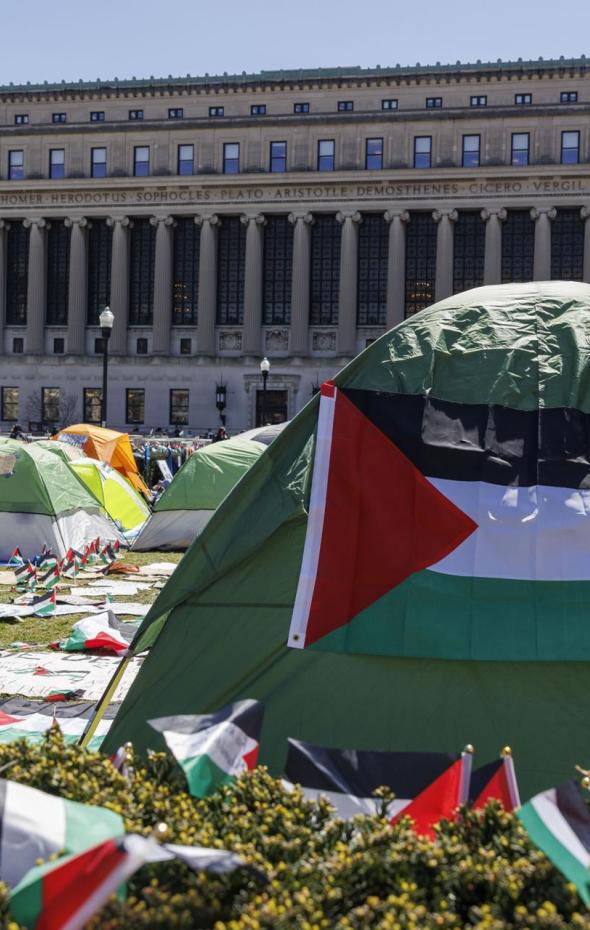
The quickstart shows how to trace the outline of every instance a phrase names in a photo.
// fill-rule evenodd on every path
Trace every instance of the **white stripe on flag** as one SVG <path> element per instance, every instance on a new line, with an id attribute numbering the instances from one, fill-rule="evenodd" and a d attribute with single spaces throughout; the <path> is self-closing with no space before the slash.
<path id="1" fill-rule="evenodd" d="M 164 731 L 163 735 L 173 755 L 181 762 L 200 756 L 206 755 L 221 769 L 229 775 L 235 775 L 247 770 L 242 757 L 257 747 L 256 741 L 252 739 L 242 730 L 229 720 L 224 722 L 191 734 L 184 734 L 172 731 Z"/>
<path id="2" fill-rule="evenodd" d="M 551 789 L 533 798 L 530 802 L 548 830 L 552 833 L 556 840 L 560 843 L 586 868 L 590 868 L 590 855 L 585 848 L 557 806 L 557 801 L 555 789 Z"/>
<path id="3" fill-rule="evenodd" d="M 334 388 L 332 397 L 322 394 L 320 400 L 309 510 L 303 555 L 287 645 L 294 648 L 304 648 L 306 630 L 315 584 L 322 538 L 332 439 L 333 424 L 337 393 L 338 389 Z"/>
<path id="4" fill-rule="evenodd" d="M 14 782 L 7 782 L 4 809 L 2 813 L 2 828 L 0 854 L 0 879 L 12 887 L 17 884 L 27 871 L 35 865 L 38 859 L 45 859 L 52 853 L 61 851 L 65 845 L 65 807 L 62 799 Z"/>
<path id="5" fill-rule="evenodd" d="M 382 805 L 382 801 L 373 797 L 360 797 L 348 795 L 343 792 L 311 788 L 299 785 L 305 798 L 311 801 L 318 801 L 320 797 L 325 798 L 335 809 L 338 819 L 349 819 L 358 815 L 375 816 Z M 411 799 L 404 799 L 396 798 L 386 807 L 386 817 L 390 819 L 397 815 L 411 803 Z M 294 791 L 294 784 L 283 779 L 282 784 L 287 791 Z"/>

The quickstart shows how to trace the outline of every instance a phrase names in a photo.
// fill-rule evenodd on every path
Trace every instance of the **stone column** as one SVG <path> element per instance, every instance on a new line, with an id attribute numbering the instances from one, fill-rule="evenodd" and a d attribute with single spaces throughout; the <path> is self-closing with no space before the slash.
<path id="1" fill-rule="evenodd" d="M 243 215 L 239 218 L 246 228 L 245 282 L 244 287 L 244 309 L 242 353 L 247 356 L 260 356 L 262 349 L 262 328 L 263 276 L 263 266 L 264 226 L 266 221 L 263 214 Z"/>
<path id="2" fill-rule="evenodd" d="M 535 236 L 534 255 L 533 280 L 538 281 L 550 280 L 551 276 L 551 230 L 550 221 L 556 217 L 556 208 L 532 208 L 530 212 L 531 217 L 535 222 Z"/>
<path id="3" fill-rule="evenodd" d="M 150 218 L 150 223 L 156 227 L 155 260 L 154 295 L 152 342 L 152 351 L 154 355 L 170 355 L 170 332 L 171 328 L 173 296 L 172 292 L 173 282 L 173 231 L 175 223 L 172 216 L 155 216 Z"/>
<path id="4" fill-rule="evenodd" d="M 590 206 L 582 206 L 580 213 L 581 217 L 584 222 L 584 247 L 583 270 L 583 281 L 590 284 Z"/>
<path id="5" fill-rule="evenodd" d="M 44 331 L 46 312 L 47 252 L 47 232 L 48 224 L 44 218 L 23 220 L 25 227 L 30 229 L 29 256 L 27 289 L 27 323 L 26 346 L 27 354 L 44 354 Z"/>
<path id="6" fill-rule="evenodd" d="M 504 208 L 496 209 L 483 208 L 481 212 L 481 218 L 486 223 L 485 236 L 484 285 L 489 285 L 501 283 L 502 277 L 502 230 L 501 223 L 507 218 L 507 212 Z"/>
<path id="7" fill-rule="evenodd" d="M 197 342 L 198 353 L 202 355 L 216 355 L 215 335 L 217 304 L 217 253 L 219 218 L 216 214 L 208 217 L 195 216 L 195 223 L 201 227 L 200 239 L 199 270 L 198 321 Z"/>
<path id="8" fill-rule="evenodd" d="M 306 357 L 309 352 L 310 292 L 311 257 L 311 227 L 313 223 L 313 215 L 309 213 L 303 213 L 299 214 L 291 213 L 288 220 L 293 226 L 293 247 L 292 264 L 290 352 L 291 356 Z"/>
<path id="9" fill-rule="evenodd" d="M 0 217 L 0 354 L 4 354 L 4 330 L 6 315 L 6 270 L 7 254 L 6 250 L 7 246 L 7 232 L 10 227 L 8 222 Z"/>
<path id="10" fill-rule="evenodd" d="M 126 355 L 128 351 L 127 338 L 129 306 L 129 230 L 131 226 L 131 222 L 128 217 L 113 217 L 107 219 L 107 224 L 113 228 L 112 239 L 111 279 L 110 308 L 115 317 L 113 328 L 109 344 L 109 353 L 115 355 Z"/>
<path id="11" fill-rule="evenodd" d="M 87 229 L 89 225 L 88 220 L 83 217 L 66 218 L 65 225 L 71 229 L 70 256 L 68 291 L 68 318 L 67 353 L 79 355 L 85 354 L 85 333 L 87 309 L 87 267 L 88 263 L 87 246 Z"/>
<path id="12" fill-rule="evenodd" d="M 458 217 L 457 211 L 453 209 L 444 211 L 436 210 L 432 213 L 434 221 L 438 223 L 437 240 L 435 295 L 435 301 L 439 301 L 449 296 L 453 293 L 454 240 L 452 223 L 456 221 Z"/>
<path id="13" fill-rule="evenodd" d="M 405 314 L 406 241 L 405 225 L 410 221 L 410 215 L 408 211 L 395 211 L 391 210 L 385 212 L 384 217 L 385 221 L 390 224 L 388 250 L 387 306 L 387 330 L 404 320 Z"/>
<path id="14" fill-rule="evenodd" d="M 353 357 L 356 353 L 357 309 L 358 299 L 358 233 L 359 225 L 362 221 L 362 215 L 359 211 L 352 214 L 345 214 L 340 212 L 336 214 L 336 220 L 342 225 L 340 263 L 338 337 L 337 336 L 338 355 Z"/>

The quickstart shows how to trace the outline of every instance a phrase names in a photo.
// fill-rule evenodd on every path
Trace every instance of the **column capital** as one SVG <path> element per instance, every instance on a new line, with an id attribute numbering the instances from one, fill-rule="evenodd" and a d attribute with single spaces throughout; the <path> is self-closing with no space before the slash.
<path id="1" fill-rule="evenodd" d="M 581 207 L 580 211 L 580 215 L 583 220 L 587 220 L 590 216 L 590 204 L 589 206 L 585 206 Z"/>
<path id="2" fill-rule="evenodd" d="M 67 228 L 70 228 L 76 225 L 80 228 L 85 228 L 90 226 L 89 220 L 85 217 L 65 217 L 64 223 Z"/>
<path id="3" fill-rule="evenodd" d="M 206 215 L 198 214 L 194 216 L 194 222 L 197 226 L 202 227 L 204 223 L 208 223 L 213 227 L 221 224 L 220 217 L 216 214 Z"/>
<path id="4" fill-rule="evenodd" d="M 410 222 L 410 215 L 409 211 L 405 210 L 400 211 L 396 210 L 389 209 L 384 212 L 383 216 L 386 223 L 391 223 L 395 218 L 399 219 L 402 223 L 406 223 Z"/>
<path id="5" fill-rule="evenodd" d="M 240 215 L 240 221 L 244 226 L 248 226 L 251 222 L 258 226 L 262 226 L 266 225 L 266 216 L 262 213 L 250 214 L 244 213 Z"/>
<path id="6" fill-rule="evenodd" d="M 166 227 L 170 227 L 175 225 L 175 220 L 173 216 L 169 215 L 152 215 L 149 220 L 151 225 L 156 227 L 160 224 L 162 224 Z"/>
<path id="7" fill-rule="evenodd" d="M 338 211 L 335 217 L 336 221 L 340 224 L 344 224 L 347 219 L 350 219 L 353 223 L 358 224 L 362 223 L 362 215 L 360 211 L 348 212 Z"/>
<path id="8" fill-rule="evenodd" d="M 131 228 L 132 222 L 128 216 L 111 216 L 106 218 L 106 222 L 108 226 L 113 227 L 118 224 L 123 228 Z"/>
<path id="9" fill-rule="evenodd" d="M 504 208 L 500 208 L 494 209 L 486 207 L 482 209 L 480 215 L 482 220 L 486 222 L 493 216 L 497 217 L 498 221 L 505 221 L 507 217 L 507 210 Z"/>
<path id="10" fill-rule="evenodd" d="M 293 213 L 293 212 L 288 215 L 288 220 L 291 224 L 295 225 L 298 221 L 302 221 L 305 225 L 312 225 L 314 222 L 314 217 L 311 212 L 301 213 Z"/>
<path id="11" fill-rule="evenodd" d="M 45 218 L 27 218 L 23 220 L 23 224 L 25 228 L 29 228 L 35 225 L 38 229 L 49 228 L 49 224 Z"/>
<path id="12" fill-rule="evenodd" d="M 439 223 L 445 216 L 449 221 L 454 222 L 458 219 L 458 213 L 456 209 L 446 210 L 441 210 L 435 209 L 432 214 L 432 217 L 435 223 Z"/>
<path id="13" fill-rule="evenodd" d="M 533 207 L 530 211 L 530 216 L 533 221 L 537 221 L 541 216 L 546 215 L 550 221 L 556 218 L 557 212 L 555 207 L 548 208 L 544 207 Z"/>
<path id="14" fill-rule="evenodd" d="M 0 218 L 0 230 L 4 229 L 9 230 L 10 228 L 10 224 L 7 219 Z"/>

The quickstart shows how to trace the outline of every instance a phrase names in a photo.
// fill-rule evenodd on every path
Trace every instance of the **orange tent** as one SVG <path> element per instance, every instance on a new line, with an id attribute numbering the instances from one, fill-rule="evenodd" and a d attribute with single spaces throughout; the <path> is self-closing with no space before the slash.
<path id="1" fill-rule="evenodd" d="M 139 474 L 128 434 L 119 432 L 89 424 L 75 424 L 62 430 L 52 438 L 80 446 L 87 455 L 91 457 L 107 463 L 127 478 L 136 489 L 149 499 L 152 498 L 149 491 Z"/>

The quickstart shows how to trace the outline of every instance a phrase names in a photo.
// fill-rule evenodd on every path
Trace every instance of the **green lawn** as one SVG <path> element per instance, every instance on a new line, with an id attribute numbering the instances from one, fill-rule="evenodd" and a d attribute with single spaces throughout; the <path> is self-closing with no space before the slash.
<path id="1" fill-rule="evenodd" d="M 20 623 L 10 622 L 0 618 L 0 648 L 5 648 L 16 642 L 46 647 L 52 642 L 65 638 L 74 623 L 82 618 L 84 614 L 58 616 L 54 618 L 42 618 L 32 617 L 23 619 Z M 140 553 L 126 552 L 121 561 L 135 565 L 143 565 L 160 562 L 179 562 L 184 553 L 158 552 Z M 122 601 L 152 603 L 160 590 L 154 588 L 147 591 L 141 591 L 130 597 L 116 596 L 117 602 Z M 0 603 L 11 603 L 16 593 L 7 586 L 0 585 Z M 126 580 L 133 581 L 136 575 L 114 575 L 115 580 Z M 120 620 L 137 620 L 137 617 L 127 617 L 123 614 L 117 614 Z M 78 581 L 80 586 L 88 584 L 88 579 Z M 75 592 L 76 582 L 72 583 L 72 592 Z"/>

